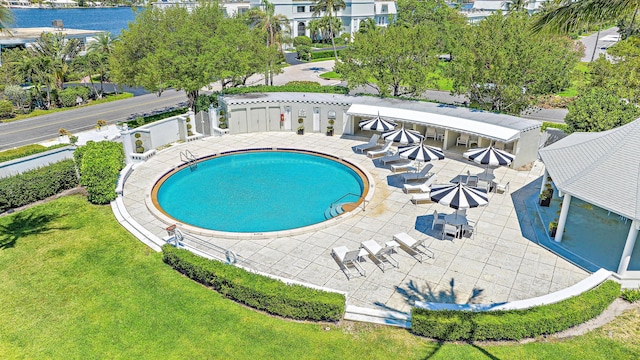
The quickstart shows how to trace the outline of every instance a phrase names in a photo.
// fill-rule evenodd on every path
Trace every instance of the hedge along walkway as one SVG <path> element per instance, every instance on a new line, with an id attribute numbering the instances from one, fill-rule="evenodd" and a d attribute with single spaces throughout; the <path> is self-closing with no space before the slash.
<path id="1" fill-rule="evenodd" d="M 582 335 L 601 327 L 613 321 L 615 318 L 635 309 L 640 309 L 640 302 L 630 303 L 620 298 L 617 298 L 598 316 L 586 322 L 574 327 L 558 333 L 554 334 L 553 337 L 561 339 Z"/>

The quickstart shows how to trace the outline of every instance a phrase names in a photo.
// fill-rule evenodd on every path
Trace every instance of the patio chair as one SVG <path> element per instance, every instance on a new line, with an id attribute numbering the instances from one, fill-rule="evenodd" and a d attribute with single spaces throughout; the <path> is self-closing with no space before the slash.
<path id="1" fill-rule="evenodd" d="M 470 147 L 473 145 L 474 145 L 478 146 L 479 142 L 478 136 L 470 136 L 468 142 L 467 146 Z"/>
<path id="2" fill-rule="evenodd" d="M 437 210 L 434 210 L 433 214 L 434 218 L 432 225 L 432 229 L 433 231 L 436 225 L 440 225 L 444 226 L 446 223 L 446 221 L 445 220 L 440 218 L 438 213 Z"/>
<path id="3" fill-rule="evenodd" d="M 367 152 L 367 156 L 374 158 L 378 156 L 384 155 L 391 148 L 392 142 L 393 141 L 386 141 L 386 142 L 383 148 L 376 150 L 371 150 Z"/>
<path id="4" fill-rule="evenodd" d="M 494 190 L 497 194 L 499 192 L 504 193 L 508 193 L 509 189 L 509 182 L 503 184 L 501 183 L 494 183 Z"/>
<path id="5" fill-rule="evenodd" d="M 377 143 L 380 137 L 380 135 L 378 134 L 374 134 L 370 139 L 368 143 L 355 146 L 354 149 L 356 152 L 360 152 L 363 153 L 364 151 L 372 149 L 378 147 Z"/>
<path id="6" fill-rule="evenodd" d="M 425 139 L 433 138 L 435 141 L 437 138 L 437 132 L 436 128 L 432 127 L 427 127 L 425 133 Z"/>
<path id="7" fill-rule="evenodd" d="M 375 240 L 368 240 L 361 243 L 361 248 L 367 251 L 372 259 L 373 259 L 384 273 L 385 269 L 385 264 L 388 263 L 397 268 L 399 267 L 399 262 L 391 256 L 394 249 L 394 246 L 387 246 L 383 247 L 378 244 Z"/>
<path id="8" fill-rule="evenodd" d="M 426 193 L 430 192 L 431 185 L 432 185 L 435 180 L 436 180 L 437 176 L 434 174 L 435 175 L 431 176 L 423 182 L 419 183 L 407 183 L 403 185 L 403 191 L 406 193 L 417 192 Z"/>
<path id="9" fill-rule="evenodd" d="M 469 135 L 467 134 L 461 133 L 459 137 L 456 140 L 456 146 L 459 145 L 463 145 L 466 147 L 468 147 L 469 141 Z"/>
<path id="10" fill-rule="evenodd" d="M 433 165 L 432 164 L 428 164 L 418 173 L 415 172 L 407 173 L 402 174 L 403 181 L 406 183 L 407 181 L 416 180 L 420 180 L 428 178 L 432 176 L 433 176 L 433 174 L 429 172 L 433 167 Z"/>
<path id="11" fill-rule="evenodd" d="M 420 262 L 424 261 L 423 260 L 423 255 L 431 258 L 435 258 L 434 252 L 428 248 L 423 242 L 427 239 L 416 240 L 405 232 L 393 235 L 393 239 L 398 243 L 413 256 Z"/>
<path id="12" fill-rule="evenodd" d="M 444 129 L 436 128 L 436 140 L 444 140 L 445 135 L 445 131 Z"/>
<path id="13" fill-rule="evenodd" d="M 392 164 L 390 168 L 391 168 L 391 171 L 395 173 L 400 172 L 404 172 L 415 171 L 416 169 L 412 160 L 407 162 L 396 164 Z"/>
<path id="14" fill-rule="evenodd" d="M 332 249 L 331 253 L 334 258 L 339 261 L 339 265 L 344 271 L 349 280 L 351 276 L 351 272 L 349 269 L 349 265 L 353 265 L 361 276 L 366 276 L 366 273 L 364 269 L 361 265 L 359 259 L 367 253 L 363 249 L 359 249 L 350 251 L 346 246 L 341 246 Z"/>
<path id="15" fill-rule="evenodd" d="M 386 155 L 379 159 L 382 164 L 387 165 L 387 164 L 399 161 L 404 160 L 404 159 L 400 157 L 400 156 L 397 152 L 395 153 Z"/>
<path id="16" fill-rule="evenodd" d="M 466 236 L 473 239 L 475 238 L 475 229 L 476 223 L 472 222 L 473 221 L 468 221 L 468 223 L 461 226 L 461 236 Z"/>
<path id="17" fill-rule="evenodd" d="M 466 209 L 457 209 L 455 212 L 457 215 L 458 216 L 466 216 Z"/>
<path id="18" fill-rule="evenodd" d="M 496 141 L 493 146 L 495 149 L 504 150 L 505 148 L 505 143 L 497 141 Z"/>
<path id="19" fill-rule="evenodd" d="M 468 169 L 467 172 L 467 176 L 466 180 L 465 185 L 476 188 L 478 185 L 478 176 L 474 175 L 471 175 L 470 171 Z"/>
<path id="20" fill-rule="evenodd" d="M 443 225 L 442 236 L 443 241 L 448 236 L 452 236 L 452 240 L 458 237 L 458 229 L 456 226 L 444 223 L 446 224 Z"/>

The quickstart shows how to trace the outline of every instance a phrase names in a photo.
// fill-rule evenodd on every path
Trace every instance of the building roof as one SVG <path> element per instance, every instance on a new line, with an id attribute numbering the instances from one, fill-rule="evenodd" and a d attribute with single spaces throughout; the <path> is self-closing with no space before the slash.
<path id="1" fill-rule="evenodd" d="M 296 102 L 326 104 L 337 104 L 349 107 L 347 114 L 359 116 L 372 117 L 379 114 L 383 117 L 405 122 L 416 123 L 422 125 L 430 125 L 480 136 L 502 142 L 510 142 L 520 138 L 520 132 L 542 127 L 540 122 L 503 114 L 499 114 L 445 104 L 374 97 L 370 96 L 354 96 L 334 94 L 310 93 L 279 93 L 255 93 L 239 95 L 227 95 L 223 97 L 225 104 L 232 105 L 278 102 Z"/>
<path id="2" fill-rule="evenodd" d="M 35 27 L 33 28 L 10 28 L 11 33 L 0 33 L 0 45 L 7 46 L 23 45 L 32 42 L 39 38 L 42 33 L 63 33 L 68 38 L 85 38 L 94 36 L 105 31 L 94 30 L 72 29 L 65 28 L 61 29 L 49 27 Z"/>
<path id="3" fill-rule="evenodd" d="M 539 150 L 539 154 L 556 187 L 564 192 L 605 209 L 632 219 L 640 220 L 640 162 L 637 157 L 640 152 L 640 118 L 630 123 L 608 131 L 593 133 L 574 133 L 546 147 Z"/>

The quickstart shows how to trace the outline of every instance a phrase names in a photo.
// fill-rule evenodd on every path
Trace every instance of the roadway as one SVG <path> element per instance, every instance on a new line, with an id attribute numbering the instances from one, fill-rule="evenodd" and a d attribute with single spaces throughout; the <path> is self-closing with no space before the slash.
<path id="1" fill-rule="evenodd" d="M 7 123 L 0 123 L 0 150 L 51 140 L 57 137 L 59 128 L 63 128 L 73 133 L 89 130 L 94 128 L 98 120 L 102 119 L 111 124 L 128 120 L 138 117 L 186 105 L 186 94 L 182 91 L 167 90 L 160 97 L 155 94 L 147 94 L 117 101 L 83 107 Z"/>

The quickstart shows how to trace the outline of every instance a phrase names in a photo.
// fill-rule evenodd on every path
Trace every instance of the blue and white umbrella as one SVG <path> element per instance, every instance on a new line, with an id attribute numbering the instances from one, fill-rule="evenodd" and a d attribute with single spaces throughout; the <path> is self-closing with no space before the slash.
<path id="1" fill-rule="evenodd" d="M 389 131 L 382 133 L 381 137 L 385 140 L 403 144 L 412 144 L 417 143 L 423 140 L 424 136 L 417 131 L 412 130 L 408 130 L 403 127 L 401 129 Z"/>
<path id="2" fill-rule="evenodd" d="M 398 150 L 400 157 L 422 162 L 425 162 L 435 160 L 441 160 L 445 157 L 443 152 L 441 148 L 429 146 L 422 143 L 419 144 L 399 147 Z"/>
<path id="3" fill-rule="evenodd" d="M 457 184 L 450 184 L 432 185 L 430 193 L 431 200 L 440 204 L 448 206 L 455 209 L 467 209 L 487 205 L 488 201 L 487 193 L 485 191 L 468 187 L 461 182 Z"/>
<path id="4" fill-rule="evenodd" d="M 388 131 L 394 129 L 397 124 L 389 120 L 383 119 L 379 114 L 375 118 L 364 120 L 359 123 L 359 126 L 364 130 L 370 130 L 382 132 Z"/>
<path id="5" fill-rule="evenodd" d="M 497 149 L 492 146 L 487 147 L 489 148 L 477 148 L 469 150 L 463 154 L 464 157 L 474 161 L 475 163 L 491 166 L 506 166 L 510 164 L 514 161 L 515 156 L 505 151 Z"/>

